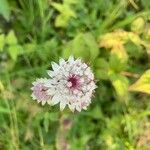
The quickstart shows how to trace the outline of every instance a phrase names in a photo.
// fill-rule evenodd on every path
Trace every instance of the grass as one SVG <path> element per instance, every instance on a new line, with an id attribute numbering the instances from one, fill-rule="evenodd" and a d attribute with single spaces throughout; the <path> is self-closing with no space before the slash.
<path id="1" fill-rule="evenodd" d="M 1 5 L 0 8 L 0 106 L 0 149 L 5 150 L 26 150 L 30 149 L 39 150 L 62 150 L 67 148 L 73 150 L 83 150 L 87 149 L 94 150 L 148 150 L 150 139 L 150 124 L 149 120 L 150 112 L 150 98 L 148 89 L 150 85 L 148 76 L 145 87 L 145 82 L 140 83 L 140 92 L 134 91 L 128 91 L 129 87 L 135 83 L 144 72 L 150 68 L 150 57 L 149 52 L 150 30 L 149 26 L 150 2 L 147 0 L 114 0 L 110 1 L 96 0 L 91 1 L 83 0 L 65 0 L 61 1 L 37 0 L 0 0 Z M 80 57 L 91 66 L 94 72 L 98 87 L 90 105 L 86 111 L 71 113 L 67 108 L 61 113 L 58 106 L 49 107 L 48 105 L 42 106 L 31 99 L 31 90 L 32 82 L 37 78 L 43 76 L 47 77 L 46 70 L 51 69 L 51 61 L 57 62 L 60 57 L 67 58 L 72 54 L 77 58 Z"/>

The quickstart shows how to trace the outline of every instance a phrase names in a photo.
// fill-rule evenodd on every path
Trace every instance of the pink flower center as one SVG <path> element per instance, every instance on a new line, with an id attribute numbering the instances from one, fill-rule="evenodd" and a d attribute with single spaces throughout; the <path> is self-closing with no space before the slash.
<path id="1" fill-rule="evenodd" d="M 69 88 L 74 89 L 78 89 L 80 85 L 80 80 L 79 76 L 75 75 L 73 75 L 69 77 L 68 81 L 70 84 L 69 83 Z"/>

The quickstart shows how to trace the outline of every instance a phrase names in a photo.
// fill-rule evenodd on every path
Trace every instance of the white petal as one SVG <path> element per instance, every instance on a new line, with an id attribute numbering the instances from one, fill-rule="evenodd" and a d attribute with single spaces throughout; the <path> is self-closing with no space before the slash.
<path id="1" fill-rule="evenodd" d="M 57 91 L 53 88 L 51 88 L 47 90 L 47 94 L 50 95 L 54 95 L 56 92 Z"/>
<path id="2" fill-rule="evenodd" d="M 47 100 L 47 102 L 50 106 L 51 104 L 51 99 Z"/>
<path id="3" fill-rule="evenodd" d="M 37 81 L 35 81 L 31 84 L 34 85 L 38 84 L 37 83 Z"/>
<path id="4" fill-rule="evenodd" d="M 68 77 L 69 75 L 69 71 L 64 71 L 63 73 L 65 77 Z"/>
<path id="5" fill-rule="evenodd" d="M 82 67 L 84 68 L 82 69 L 86 69 L 88 67 L 87 64 L 83 63 Z"/>
<path id="6" fill-rule="evenodd" d="M 52 99 L 51 101 L 51 105 L 54 105 L 60 102 L 61 98 L 59 95 L 55 94 Z"/>
<path id="7" fill-rule="evenodd" d="M 75 105 L 71 104 L 70 106 L 70 104 L 68 105 L 71 111 L 74 112 L 75 108 Z"/>
<path id="8" fill-rule="evenodd" d="M 45 83 L 44 86 L 48 88 L 52 88 L 54 86 L 50 83 Z"/>
<path id="9" fill-rule="evenodd" d="M 42 105 L 44 105 L 46 102 L 47 101 L 42 101 Z"/>
<path id="10" fill-rule="evenodd" d="M 60 104 L 60 110 L 63 111 L 66 105 L 66 102 L 65 101 L 61 101 Z"/>
<path id="11" fill-rule="evenodd" d="M 36 98 L 34 94 L 31 95 L 31 96 L 33 100 L 36 100 Z"/>
<path id="12" fill-rule="evenodd" d="M 38 103 L 42 102 L 40 101 L 42 100 L 37 100 Z"/>
<path id="13" fill-rule="evenodd" d="M 61 66 L 65 64 L 65 60 L 61 58 L 59 61 L 59 65 L 61 65 Z"/>
<path id="14" fill-rule="evenodd" d="M 48 70 L 47 72 L 50 77 L 53 78 L 56 74 L 54 71 Z"/>
<path id="15" fill-rule="evenodd" d="M 78 104 L 76 107 L 77 112 L 78 111 L 81 112 L 81 108 Z"/>
<path id="16" fill-rule="evenodd" d="M 87 110 L 87 107 L 83 107 L 84 110 Z"/>
<path id="17" fill-rule="evenodd" d="M 57 71 L 60 67 L 57 63 L 53 62 L 52 63 L 52 69 L 55 71 Z"/>
<path id="18" fill-rule="evenodd" d="M 80 58 L 79 58 L 75 60 L 75 63 L 82 65 L 81 60 Z"/>
<path id="19" fill-rule="evenodd" d="M 74 57 L 72 56 L 70 56 L 68 60 L 68 61 L 70 64 L 74 63 Z"/>

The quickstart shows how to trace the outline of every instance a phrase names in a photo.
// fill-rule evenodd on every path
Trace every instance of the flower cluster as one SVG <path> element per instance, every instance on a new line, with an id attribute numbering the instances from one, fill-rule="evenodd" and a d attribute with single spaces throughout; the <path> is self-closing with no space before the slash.
<path id="1" fill-rule="evenodd" d="M 81 59 L 78 59 L 74 60 L 74 57 L 70 56 L 68 60 L 66 62 L 62 57 L 59 61 L 59 65 L 54 62 L 52 62 L 52 69 L 54 70 L 48 70 L 47 74 L 51 77 L 49 79 L 45 78 L 37 79 L 34 83 L 33 81 L 32 94 L 32 98 L 37 101 L 42 103 L 43 106 L 46 102 L 50 105 L 54 105 L 60 103 L 60 110 L 64 109 L 66 105 L 73 111 L 78 110 L 76 111 L 81 111 L 83 108 L 85 111 L 91 102 L 91 98 L 96 87 L 94 80 L 94 76 L 89 66 L 81 61 Z"/>

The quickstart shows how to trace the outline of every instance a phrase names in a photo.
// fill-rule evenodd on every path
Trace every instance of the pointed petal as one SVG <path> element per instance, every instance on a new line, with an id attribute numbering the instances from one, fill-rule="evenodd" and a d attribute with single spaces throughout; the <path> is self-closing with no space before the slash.
<path id="1" fill-rule="evenodd" d="M 83 107 L 84 110 L 87 110 L 87 107 Z"/>
<path id="2" fill-rule="evenodd" d="M 54 105 L 59 103 L 61 99 L 61 97 L 59 95 L 55 94 L 52 99 L 51 101 L 51 105 Z"/>
<path id="3" fill-rule="evenodd" d="M 32 92 L 32 95 L 31 96 L 33 100 L 36 100 L 36 98 Z"/>
<path id="4" fill-rule="evenodd" d="M 65 60 L 62 58 L 60 58 L 59 62 L 59 66 L 60 64 L 61 66 L 65 64 Z"/>
<path id="5" fill-rule="evenodd" d="M 57 71 L 59 68 L 60 67 L 57 63 L 53 62 L 52 63 L 52 69 L 55 71 Z"/>
<path id="6" fill-rule="evenodd" d="M 81 108 L 78 104 L 76 107 L 77 112 L 78 111 L 81 112 Z"/>
<path id="7" fill-rule="evenodd" d="M 45 105 L 46 101 L 42 101 L 42 105 Z"/>
<path id="8" fill-rule="evenodd" d="M 35 81 L 31 84 L 33 85 L 36 85 L 37 81 Z"/>
<path id="9" fill-rule="evenodd" d="M 66 102 L 65 101 L 61 101 L 60 104 L 60 110 L 63 111 L 66 105 Z"/>
<path id="10" fill-rule="evenodd" d="M 50 106 L 51 104 L 51 99 L 47 100 L 47 102 Z"/>
<path id="11" fill-rule="evenodd" d="M 68 62 L 73 63 L 74 61 L 74 57 L 72 56 L 70 56 L 68 60 Z"/>
<path id="12" fill-rule="evenodd" d="M 47 72 L 50 77 L 52 78 L 56 75 L 54 71 L 48 70 Z"/>
<path id="13" fill-rule="evenodd" d="M 73 105 L 69 105 L 71 104 L 68 105 L 71 111 L 74 112 L 75 108 L 75 106 Z"/>

